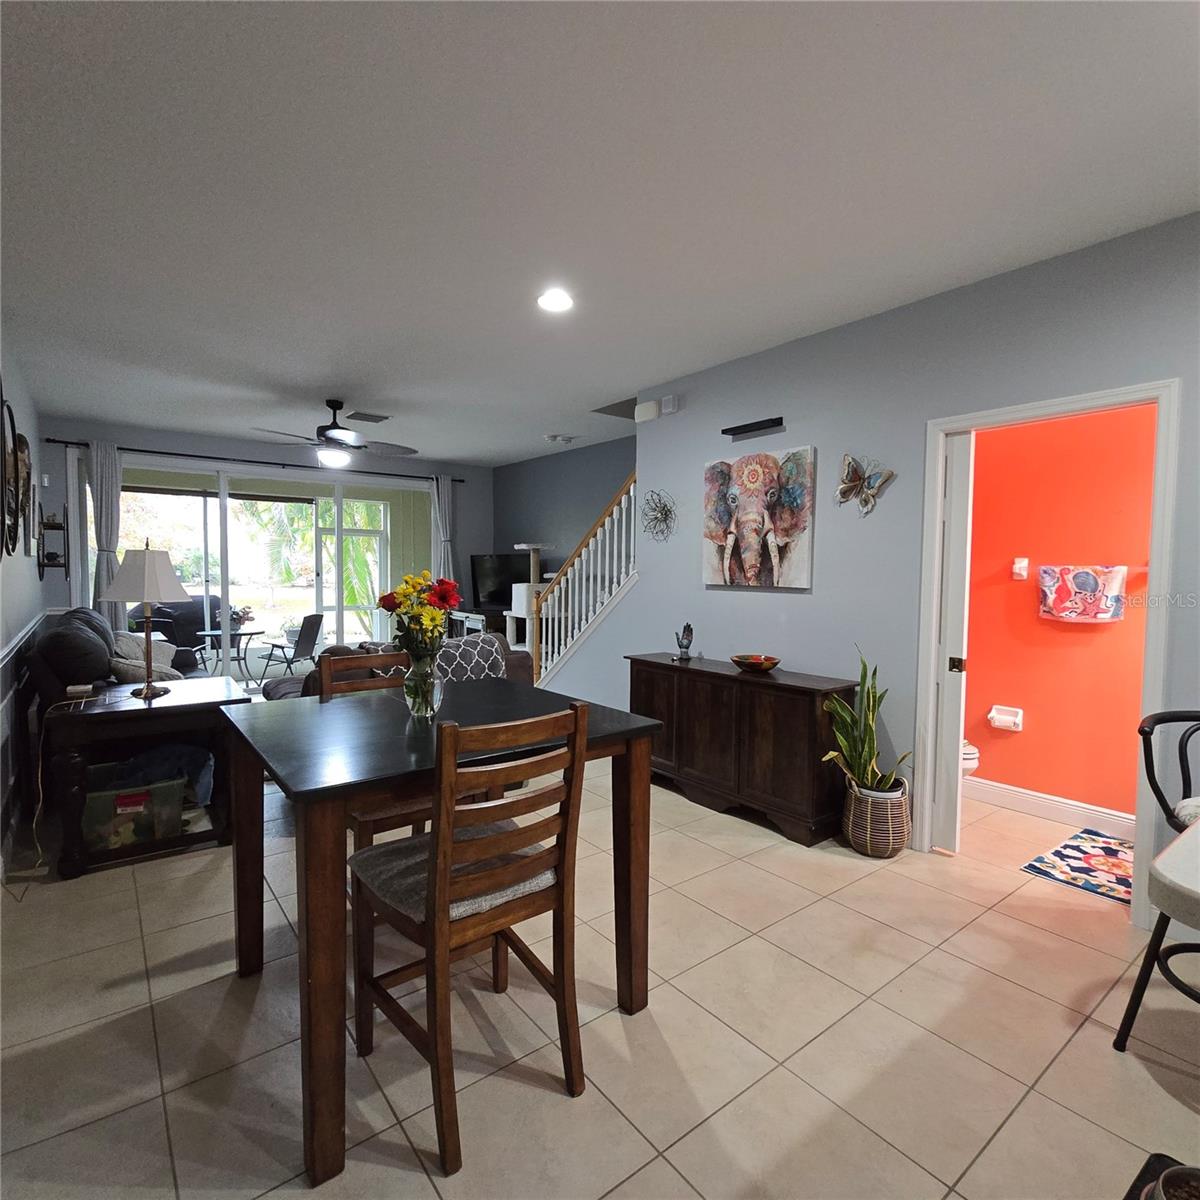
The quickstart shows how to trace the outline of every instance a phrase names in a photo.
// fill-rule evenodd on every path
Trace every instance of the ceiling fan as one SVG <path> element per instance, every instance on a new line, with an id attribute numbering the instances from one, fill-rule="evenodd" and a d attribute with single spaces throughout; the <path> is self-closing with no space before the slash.
<path id="1" fill-rule="evenodd" d="M 317 457 L 322 466 L 337 468 L 349 465 L 355 453 L 365 453 L 383 457 L 405 457 L 418 453 L 415 448 L 394 443 L 365 438 L 361 433 L 340 423 L 337 417 L 344 407 L 342 399 L 331 398 L 324 401 L 331 414 L 331 420 L 316 427 L 314 438 L 278 430 L 266 429 L 256 427 L 254 431 L 304 442 L 317 447 Z"/>

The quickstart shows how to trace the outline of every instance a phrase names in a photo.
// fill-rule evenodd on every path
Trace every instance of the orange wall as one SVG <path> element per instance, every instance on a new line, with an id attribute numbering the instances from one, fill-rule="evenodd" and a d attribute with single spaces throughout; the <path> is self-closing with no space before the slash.
<path id="1" fill-rule="evenodd" d="M 1146 607 L 1136 601 L 1145 595 L 1150 534 L 1156 413 L 1152 404 L 978 432 L 975 445 L 965 737 L 981 749 L 978 777 L 1129 813 L 1134 813 Z M 1037 569 L 1041 564 L 1128 565 L 1126 616 L 1115 623 L 1074 626 L 1037 616 Z M 991 728 L 985 716 L 994 703 L 1024 708 L 1024 729 L 1019 734 Z M 1013 557 L 1030 559 L 1029 580 L 1011 579 Z"/>

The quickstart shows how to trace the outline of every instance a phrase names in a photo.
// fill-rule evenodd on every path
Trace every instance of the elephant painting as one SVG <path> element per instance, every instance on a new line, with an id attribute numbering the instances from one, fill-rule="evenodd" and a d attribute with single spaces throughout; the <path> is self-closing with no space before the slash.
<path id="1" fill-rule="evenodd" d="M 812 447 L 803 447 L 778 456 L 767 453 L 747 454 L 733 461 L 710 462 L 705 469 L 704 542 L 704 584 L 756 587 L 808 588 L 811 583 L 814 456 Z"/>

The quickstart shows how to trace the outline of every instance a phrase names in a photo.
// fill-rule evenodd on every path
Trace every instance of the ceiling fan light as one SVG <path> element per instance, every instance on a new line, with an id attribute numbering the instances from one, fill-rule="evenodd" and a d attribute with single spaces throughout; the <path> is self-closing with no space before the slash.
<path id="1" fill-rule="evenodd" d="M 350 464 L 352 457 L 348 450 L 330 446 L 322 446 L 317 449 L 316 454 L 319 463 L 322 467 L 333 468 L 343 468 Z"/>
<path id="2" fill-rule="evenodd" d="M 326 440 L 353 446 L 358 444 L 360 436 L 357 432 L 338 425 L 332 425 L 323 427 L 321 436 Z"/>

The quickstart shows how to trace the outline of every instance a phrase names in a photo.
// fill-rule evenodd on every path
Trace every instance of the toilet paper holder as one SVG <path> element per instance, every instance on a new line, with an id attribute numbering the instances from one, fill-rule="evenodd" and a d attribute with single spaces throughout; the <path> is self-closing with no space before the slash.
<path id="1" fill-rule="evenodd" d="M 1016 707 L 993 705 L 987 715 L 988 722 L 994 728 L 1016 732 L 1023 731 L 1023 709 Z"/>

